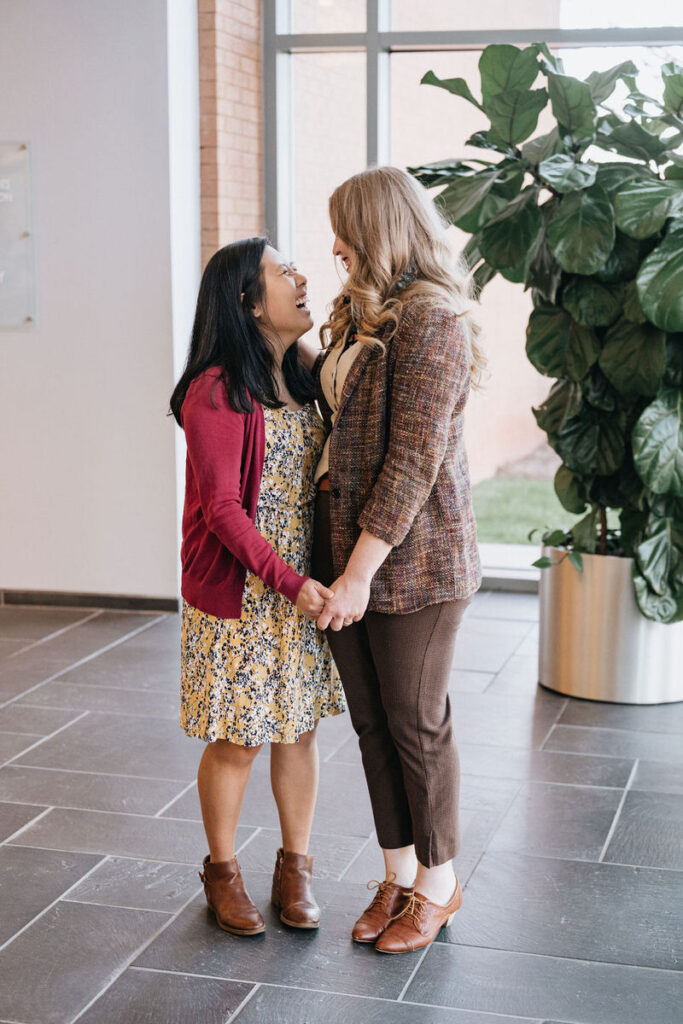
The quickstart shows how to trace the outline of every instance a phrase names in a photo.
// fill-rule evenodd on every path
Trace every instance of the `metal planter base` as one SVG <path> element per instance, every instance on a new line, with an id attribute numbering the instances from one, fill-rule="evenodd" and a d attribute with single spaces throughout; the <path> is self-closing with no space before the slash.
<path id="1" fill-rule="evenodd" d="M 540 599 L 539 682 L 545 687 L 569 696 L 598 701 L 637 704 L 656 704 L 683 700 L 683 622 L 668 624 L 653 622 L 642 615 L 636 603 L 632 579 L 632 559 L 611 556 L 583 555 L 583 572 L 576 570 L 566 557 L 551 569 L 542 570 L 539 592 Z M 554 548 L 544 548 L 544 552 L 555 562 L 567 553 Z"/>

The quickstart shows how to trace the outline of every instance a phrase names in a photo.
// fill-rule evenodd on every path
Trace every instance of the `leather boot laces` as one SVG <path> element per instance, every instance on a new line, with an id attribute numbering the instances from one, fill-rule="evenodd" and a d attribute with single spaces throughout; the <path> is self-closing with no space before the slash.
<path id="1" fill-rule="evenodd" d="M 419 898 L 414 891 L 412 892 L 405 908 L 391 918 L 390 921 L 406 918 L 411 919 L 414 926 L 420 931 L 420 918 L 429 901 Z"/>
<path id="2" fill-rule="evenodd" d="M 386 903 L 388 898 L 390 885 L 394 882 L 396 876 L 393 872 L 388 878 L 382 881 L 374 879 L 367 883 L 366 888 L 371 891 L 375 889 L 377 890 L 368 909 L 369 910 L 379 907 L 384 911 L 386 908 Z"/>

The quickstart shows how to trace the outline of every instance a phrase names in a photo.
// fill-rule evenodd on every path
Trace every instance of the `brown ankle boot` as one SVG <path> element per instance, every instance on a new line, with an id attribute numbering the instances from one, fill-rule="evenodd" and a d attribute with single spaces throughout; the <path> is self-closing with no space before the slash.
<path id="1" fill-rule="evenodd" d="M 225 930 L 236 935 L 254 935 L 264 932 L 265 928 L 264 920 L 246 892 L 238 863 L 236 858 L 221 862 L 212 863 L 208 854 L 203 861 L 204 871 L 198 873 L 203 883 L 208 906 L 215 914 L 218 925 Z"/>
<path id="2" fill-rule="evenodd" d="M 319 927 L 320 911 L 311 890 L 312 866 L 313 860 L 312 856 L 286 852 L 282 848 L 278 850 L 273 879 L 272 894 L 272 902 L 280 911 L 280 919 L 286 924 L 296 928 L 313 929 Z"/>

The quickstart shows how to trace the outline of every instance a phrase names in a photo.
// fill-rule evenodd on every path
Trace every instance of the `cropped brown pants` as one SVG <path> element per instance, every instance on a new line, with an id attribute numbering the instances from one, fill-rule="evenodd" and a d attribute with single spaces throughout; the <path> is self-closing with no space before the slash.
<path id="1" fill-rule="evenodd" d="M 448 685 L 456 634 L 469 599 L 429 606 L 410 614 L 389 614 L 367 611 L 362 620 L 337 632 L 327 629 L 327 637 L 345 689 L 352 724 L 357 734 L 380 847 L 394 849 L 414 844 L 419 862 L 430 868 L 454 857 L 459 847 L 458 822 L 459 762 L 452 735 Z M 316 503 L 312 575 L 327 586 L 334 581 L 330 533 L 329 492 L 319 492 Z"/>

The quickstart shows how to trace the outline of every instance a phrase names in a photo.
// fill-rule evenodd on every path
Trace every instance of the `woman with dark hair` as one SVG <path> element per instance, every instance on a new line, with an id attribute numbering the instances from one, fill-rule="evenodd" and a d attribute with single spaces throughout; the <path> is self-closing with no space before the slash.
<path id="1" fill-rule="evenodd" d="M 324 444 L 324 427 L 314 407 L 312 377 L 297 361 L 297 341 L 313 324 L 306 303 L 306 280 L 261 237 L 226 245 L 209 260 L 202 278 L 187 365 L 173 393 L 170 410 L 186 433 L 187 457 L 182 552 L 181 725 L 187 734 L 207 741 L 198 769 L 198 789 L 209 850 L 200 873 L 208 902 L 222 928 L 237 935 L 252 935 L 264 931 L 264 920 L 246 892 L 235 855 L 235 834 L 251 765 L 262 744 L 271 743 L 271 780 L 283 834 L 273 880 L 273 900 L 284 923 L 300 928 L 317 928 L 320 914 L 311 890 L 312 859 L 308 847 L 317 787 L 318 767 L 315 729 L 319 718 L 346 710 L 340 684 L 325 638 L 314 622 L 333 593 L 309 577 L 315 495 L 314 471 Z"/>

